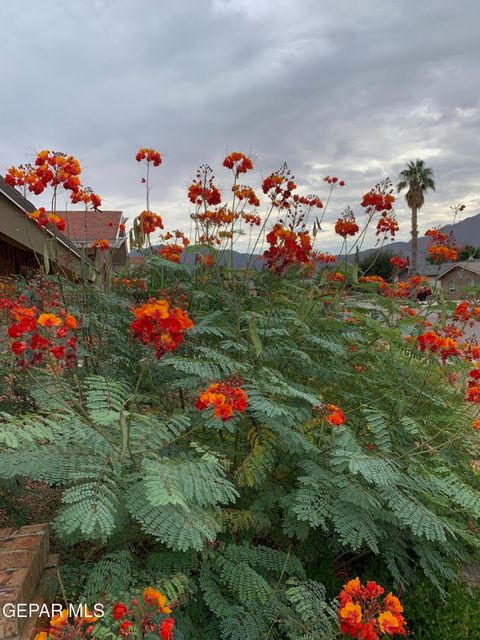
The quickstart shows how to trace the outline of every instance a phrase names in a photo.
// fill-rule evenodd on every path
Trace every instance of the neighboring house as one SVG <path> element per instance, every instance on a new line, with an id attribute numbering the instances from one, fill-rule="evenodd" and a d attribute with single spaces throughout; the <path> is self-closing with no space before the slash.
<path id="1" fill-rule="evenodd" d="M 113 269 L 118 272 L 123 269 L 128 261 L 127 238 L 123 227 L 125 220 L 121 211 L 58 211 L 55 213 L 65 219 L 66 223 L 65 233 L 73 244 L 77 247 L 85 250 L 89 258 L 94 262 L 97 256 L 102 262 L 107 256 L 111 257 Z M 94 241 L 107 240 L 110 247 L 104 251 L 93 246 Z"/>
<path id="2" fill-rule="evenodd" d="M 465 297 L 470 293 L 469 290 L 480 285 L 480 260 L 468 260 L 450 264 L 443 267 L 438 275 L 438 281 L 443 291 L 447 297 L 454 299 Z"/>
<path id="3" fill-rule="evenodd" d="M 39 227 L 35 221 L 28 218 L 27 213 L 35 211 L 36 207 L 25 198 L 19 191 L 5 183 L 4 179 L 0 175 L 0 276 L 9 276 L 17 274 L 25 275 L 33 270 L 43 268 L 47 254 L 50 271 L 54 273 L 60 272 L 73 280 L 82 273 L 82 258 L 77 248 L 61 233 L 48 227 Z"/>
<path id="4" fill-rule="evenodd" d="M 429 286 L 433 289 L 440 287 L 440 282 L 439 278 L 442 273 L 448 268 L 450 268 L 451 264 L 441 265 L 436 265 L 425 263 L 422 268 L 419 268 L 419 272 L 421 276 L 427 279 Z"/>

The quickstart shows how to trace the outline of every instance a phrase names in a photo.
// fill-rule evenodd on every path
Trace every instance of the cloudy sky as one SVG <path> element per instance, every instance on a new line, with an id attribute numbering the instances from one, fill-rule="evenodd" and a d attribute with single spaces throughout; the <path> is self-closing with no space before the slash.
<path id="1" fill-rule="evenodd" d="M 451 220 L 450 205 L 461 201 L 467 205 L 464 216 L 480 213 L 480 6 L 477 0 L 335 0 L 101 0 L 44 0 L 25 4 L 5 3 L 0 4 L 0 67 L 1 71 L 0 132 L 0 173 L 11 165 L 30 160 L 35 152 L 45 148 L 65 151 L 78 157 L 84 169 L 84 180 L 103 196 L 104 208 L 121 209 L 132 217 L 144 208 L 140 166 L 133 159 L 140 145 L 160 150 L 165 163 L 155 172 L 151 206 L 171 225 L 188 231 L 190 207 L 184 193 L 199 163 L 210 162 L 221 186 L 228 187 L 229 174 L 219 166 L 226 151 L 241 150 L 255 155 L 256 170 L 250 181 L 253 186 L 285 160 L 293 170 L 302 192 L 326 195 L 323 175 L 339 175 L 348 185 L 332 202 L 319 246 L 333 250 L 340 248 L 330 224 L 348 203 L 359 213 L 360 196 L 380 179 L 389 176 L 395 179 L 407 160 L 421 157 L 433 168 L 438 186 L 421 211 L 420 231 Z M 400 199 L 397 208 L 403 239 L 408 239 L 408 213 Z"/>

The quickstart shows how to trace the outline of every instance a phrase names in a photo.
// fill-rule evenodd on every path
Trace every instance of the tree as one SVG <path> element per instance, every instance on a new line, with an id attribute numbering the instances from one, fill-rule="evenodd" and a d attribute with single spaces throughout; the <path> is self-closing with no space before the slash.
<path id="1" fill-rule="evenodd" d="M 463 261 L 471 259 L 480 259 L 480 248 L 469 245 L 467 245 L 461 249 L 458 254 L 458 260 Z"/>
<path id="2" fill-rule="evenodd" d="M 386 281 L 392 279 L 393 269 L 390 260 L 392 258 L 392 254 L 387 251 L 372 252 L 360 261 L 359 267 L 362 275 L 371 276 L 375 275 L 383 277 Z"/>
<path id="3" fill-rule="evenodd" d="M 415 276 L 417 272 L 418 232 L 417 219 L 417 213 L 424 203 L 424 194 L 429 190 L 435 190 L 436 186 L 433 177 L 432 169 L 428 168 L 423 160 L 417 159 L 414 161 L 410 161 L 405 169 L 400 172 L 397 187 L 399 194 L 403 189 L 408 189 L 405 196 L 408 207 L 411 209 L 411 229 L 412 241 L 411 246 L 412 272 Z"/>

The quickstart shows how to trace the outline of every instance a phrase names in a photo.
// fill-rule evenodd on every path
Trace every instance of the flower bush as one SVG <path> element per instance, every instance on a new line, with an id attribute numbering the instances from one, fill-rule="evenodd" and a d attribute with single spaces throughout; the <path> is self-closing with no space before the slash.
<path id="1" fill-rule="evenodd" d="M 150 170 L 162 163 L 157 151 L 143 148 L 137 157 L 145 176 L 147 215 L 133 221 L 130 237 L 146 262 L 98 284 L 69 282 L 58 275 L 31 277 L 1 290 L 0 395 L 5 399 L 0 418 L 0 490 L 10 496 L 22 478 L 54 486 L 61 501 L 51 523 L 61 550 L 65 587 L 86 601 L 114 603 L 106 619 L 95 622 L 95 637 L 105 625 L 117 636 L 155 635 L 163 639 L 281 640 L 389 637 L 404 634 L 409 616 L 392 592 L 406 593 L 421 578 L 440 591 L 457 578 L 460 565 L 478 559 L 480 480 L 477 468 L 480 347 L 466 329 L 479 318 L 477 303 L 445 304 L 437 311 L 416 304 L 416 294 L 425 284 L 419 276 L 395 283 L 367 274 L 360 278 L 355 266 L 316 249 L 326 205 L 345 181 L 327 176 L 327 194 L 303 194 L 286 165 L 266 176 L 258 190 L 242 182 L 254 166 L 250 156 L 234 152 L 221 163 L 234 184 L 220 188 L 209 165 L 200 167 L 185 196 L 191 207 L 192 235 L 190 246 L 167 227 L 168 213 L 154 214 L 149 202 Z M 384 181 L 361 198 L 367 224 L 388 237 L 397 229 L 390 183 Z M 232 252 L 240 238 L 254 247 L 246 270 L 234 271 Z M 365 230 L 341 225 L 359 223 L 347 215 L 338 229 L 355 251 Z M 343 575 L 363 576 L 347 584 L 337 602 Z M 194 254 L 188 267 L 176 245 Z M 153 585 L 138 598 L 138 585 Z"/>

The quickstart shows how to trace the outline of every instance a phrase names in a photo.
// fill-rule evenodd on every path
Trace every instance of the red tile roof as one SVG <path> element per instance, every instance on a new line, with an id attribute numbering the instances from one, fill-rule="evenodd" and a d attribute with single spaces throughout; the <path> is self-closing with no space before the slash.
<path id="1" fill-rule="evenodd" d="M 90 243 L 94 240 L 98 240 L 105 239 L 111 242 L 115 240 L 119 234 L 119 225 L 123 220 L 123 211 L 56 211 L 55 214 L 65 219 L 66 223 L 66 228 L 64 233 L 73 243 Z"/>

